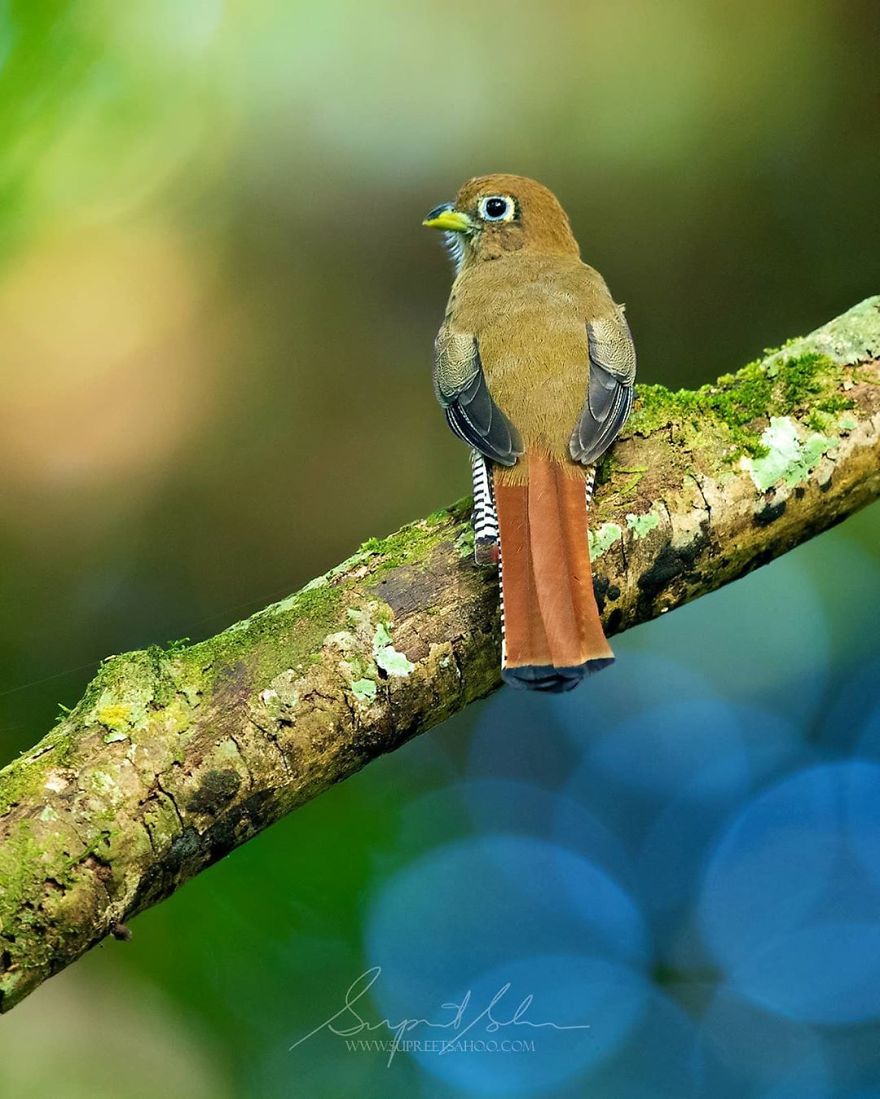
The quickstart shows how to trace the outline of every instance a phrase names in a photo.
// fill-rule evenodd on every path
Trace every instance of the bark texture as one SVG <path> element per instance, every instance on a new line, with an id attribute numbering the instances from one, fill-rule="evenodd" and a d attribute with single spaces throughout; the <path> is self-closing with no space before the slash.
<path id="1" fill-rule="evenodd" d="M 468 500 L 363 546 L 354 556 L 291 596 L 206 641 L 185 648 L 151 649 L 108 658 L 76 707 L 40 743 L 0 772 L 0 1009 L 5 1010 L 127 921 L 295 807 L 499 686 L 496 571 L 473 566 Z M 590 538 L 600 605 L 609 634 L 622 631 L 735 579 L 835 523 L 880 494 L 880 298 L 872 298 L 815 332 L 699 390 L 673 393 L 659 386 L 641 386 L 634 415 L 600 470 Z"/>

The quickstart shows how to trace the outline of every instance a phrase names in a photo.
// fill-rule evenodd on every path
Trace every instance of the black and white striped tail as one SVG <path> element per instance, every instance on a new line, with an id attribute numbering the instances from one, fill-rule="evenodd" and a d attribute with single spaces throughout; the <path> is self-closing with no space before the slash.
<path id="1" fill-rule="evenodd" d="M 596 476 L 596 466 L 592 465 L 588 470 L 585 483 L 585 491 L 586 507 L 588 514 L 591 508 Z"/>
<path id="2" fill-rule="evenodd" d="M 475 548 L 475 561 L 479 564 L 495 564 L 499 559 L 499 530 L 492 483 L 492 476 L 486 459 L 476 450 L 471 450 L 471 465 L 474 503 L 473 514 L 473 525 Z"/>

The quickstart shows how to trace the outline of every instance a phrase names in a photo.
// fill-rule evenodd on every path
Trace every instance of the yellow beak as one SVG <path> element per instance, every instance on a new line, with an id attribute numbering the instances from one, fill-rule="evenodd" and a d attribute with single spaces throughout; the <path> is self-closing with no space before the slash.
<path id="1" fill-rule="evenodd" d="M 447 203 L 437 207 L 429 212 L 422 225 L 431 228 L 454 232 L 469 232 L 472 227 L 472 222 L 466 214 L 455 210 L 451 204 Z"/>

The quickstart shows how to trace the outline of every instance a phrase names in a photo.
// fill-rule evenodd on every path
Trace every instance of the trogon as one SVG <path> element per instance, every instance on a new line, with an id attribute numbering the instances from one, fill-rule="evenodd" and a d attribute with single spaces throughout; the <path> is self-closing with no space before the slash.
<path id="1" fill-rule="evenodd" d="M 462 186 L 454 203 L 444 203 L 428 213 L 423 225 L 444 231 L 457 270 L 444 318 L 435 342 L 434 391 L 452 430 L 471 448 L 476 561 L 497 561 L 501 578 L 503 679 L 514 687 L 557 692 L 575 688 L 586 675 L 614 661 L 597 609 L 588 548 L 588 515 L 596 463 L 622 429 L 633 403 L 636 354 L 623 307 L 614 302 L 600 273 L 583 262 L 567 216 L 552 191 L 529 178 L 496 173 L 471 179 Z"/>

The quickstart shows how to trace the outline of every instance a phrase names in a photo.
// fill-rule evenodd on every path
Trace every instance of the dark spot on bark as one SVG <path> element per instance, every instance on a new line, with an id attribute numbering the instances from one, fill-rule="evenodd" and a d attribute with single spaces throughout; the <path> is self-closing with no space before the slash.
<path id="1" fill-rule="evenodd" d="M 184 862 L 199 851 L 200 843 L 199 833 L 193 827 L 188 826 L 175 838 L 170 847 L 165 861 L 168 868 L 175 872 L 180 869 Z"/>
<path id="2" fill-rule="evenodd" d="M 651 567 L 638 578 L 638 586 L 640 590 L 638 602 L 640 616 L 648 618 L 656 597 L 676 579 L 684 576 L 690 572 L 694 563 L 708 544 L 704 523 L 700 533 L 688 544 L 678 547 L 668 544 L 663 548 Z"/>
<path id="3" fill-rule="evenodd" d="M 396 617 L 408 615 L 422 610 L 424 606 L 435 606 L 440 600 L 442 595 L 450 590 L 452 583 L 444 568 L 427 569 L 404 565 L 390 570 L 384 574 L 379 582 L 372 587 L 372 591 L 390 606 Z"/>
<path id="4" fill-rule="evenodd" d="M 270 818 L 267 808 L 274 800 L 272 790 L 260 790 L 251 795 L 242 802 L 241 808 L 244 814 L 257 826 L 271 822 L 274 816 Z"/>
<path id="5" fill-rule="evenodd" d="M 0 954 L 0 974 L 5 972 L 12 966 L 12 958 L 11 953 L 7 950 L 3 950 Z"/>
<path id="6" fill-rule="evenodd" d="M 606 601 L 613 602 L 620 598 L 620 589 L 616 584 L 612 584 L 606 577 L 599 576 L 594 578 L 594 590 L 600 614 L 604 612 Z"/>
<path id="7" fill-rule="evenodd" d="M 192 827 L 188 826 L 174 839 L 168 851 L 159 861 L 149 864 L 145 869 L 133 899 L 125 914 L 130 917 L 171 894 L 184 877 L 190 876 L 183 871 L 185 865 L 201 852 L 202 846 L 200 834 Z"/>
<path id="8" fill-rule="evenodd" d="M 233 768 L 227 768 L 222 770 L 212 769 L 205 773 L 197 790 L 187 802 L 187 808 L 193 812 L 206 815 L 214 814 L 235 796 L 241 784 L 241 777 Z"/>
<path id="9" fill-rule="evenodd" d="M 49 959 L 49 976 L 54 976 L 65 968 L 69 961 L 60 956 L 54 956 Z"/>
<path id="10" fill-rule="evenodd" d="M 753 524 L 758 527 L 765 527 L 771 524 L 785 513 L 787 505 L 787 501 L 780 501 L 776 503 L 767 505 L 760 511 L 753 515 Z"/>
<path id="11" fill-rule="evenodd" d="M 827 480 L 819 484 L 819 490 L 823 493 L 827 493 L 830 489 L 832 485 L 832 478 L 829 477 Z"/>
<path id="12" fill-rule="evenodd" d="M 776 553 L 772 547 L 766 547 L 758 552 L 750 563 L 748 571 L 753 571 L 757 568 L 769 563 L 775 558 Z"/>
<path id="13" fill-rule="evenodd" d="M 204 841 L 209 849 L 208 861 L 213 862 L 223 857 L 249 837 L 274 820 L 278 813 L 272 814 L 268 811 L 273 799 L 272 791 L 263 790 L 253 794 L 214 821 L 204 834 Z"/>
<path id="14" fill-rule="evenodd" d="M 92 870 L 100 881 L 105 882 L 109 880 L 112 876 L 112 869 L 109 863 L 93 853 L 89 853 L 83 860 L 82 865 Z"/>
<path id="15" fill-rule="evenodd" d="M 607 621 L 607 629 L 609 633 L 614 633 L 619 629 L 623 616 L 620 608 L 615 608 L 610 614 Z"/>
<path id="16" fill-rule="evenodd" d="M 174 887 L 173 879 L 166 872 L 164 866 L 160 863 L 155 863 L 146 867 L 127 914 L 132 915 L 150 906 L 171 893 Z"/>
<path id="17" fill-rule="evenodd" d="M 805 496 L 806 490 L 804 486 L 800 485 L 795 488 L 794 492 L 796 499 L 800 500 Z"/>

